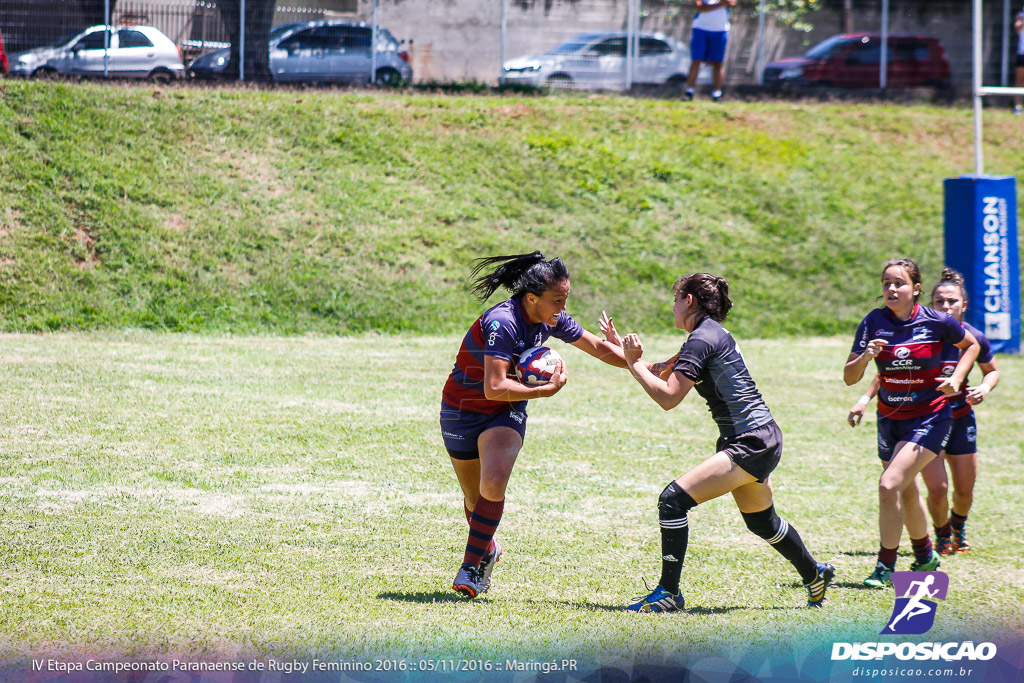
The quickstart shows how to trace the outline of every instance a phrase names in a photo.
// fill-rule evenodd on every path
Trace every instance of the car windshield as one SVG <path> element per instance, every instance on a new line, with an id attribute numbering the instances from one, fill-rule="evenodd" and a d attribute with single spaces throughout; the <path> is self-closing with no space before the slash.
<path id="1" fill-rule="evenodd" d="M 833 36 L 810 49 L 804 56 L 814 59 L 825 60 L 831 58 L 839 51 L 849 44 L 851 39 L 838 36 Z"/>
<path id="2" fill-rule="evenodd" d="M 84 32 L 84 28 L 67 34 L 48 44 L 46 47 L 59 47 L 65 45 Z"/>
<path id="3" fill-rule="evenodd" d="M 594 36 L 578 36 L 559 45 L 548 52 L 547 54 L 568 54 L 578 52 L 590 45 L 593 40 Z"/>
<path id="4" fill-rule="evenodd" d="M 269 36 L 272 39 L 278 37 L 282 35 L 289 30 L 293 28 L 303 24 L 295 23 L 288 23 L 290 24 L 285 24 L 275 27 L 270 31 Z"/>

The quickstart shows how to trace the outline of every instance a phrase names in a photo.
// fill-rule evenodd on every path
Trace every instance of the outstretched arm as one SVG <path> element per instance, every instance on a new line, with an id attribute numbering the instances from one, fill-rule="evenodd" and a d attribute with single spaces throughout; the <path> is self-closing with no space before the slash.
<path id="1" fill-rule="evenodd" d="M 624 353 L 629 370 L 634 377 L 641 385 L 651 398 L 665 410 L 673 408 L 681 402 L 694 383 L 680 372 L 670 372 L 667 379 L 663 379 L 652 372 L 649 365 L 640 360 L 644 349 L 637 334 L 628 334 L 624 340 Z"/>

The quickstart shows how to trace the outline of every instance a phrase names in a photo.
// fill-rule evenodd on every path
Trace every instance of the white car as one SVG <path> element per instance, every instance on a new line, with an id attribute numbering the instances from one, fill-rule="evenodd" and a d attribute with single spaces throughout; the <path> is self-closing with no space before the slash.
<path id="1" fill-rule="evenodd" d="M 505 62 L 499 83 L 537 86 L 618 89 L 624 89 L 626 82 L 627 33 L 623 31 L 579 34 L 546 53 L 515 58 Z M 644 32 L 639 34 L 633 77 L 633 84 L 681 86 L 685 83 L 691 63 L 689 50 L 686 45 L 662 34 Z"/>
<path id="2" fill-rule="evenodd" d="M 64 37 L 51 46 L 38 48 L 10 56 L 10 74 L 34 77 L 61 75 L 87 77 L 103 77 L 105 72 L 113 78 L 146 78 L 158 81 L 167 81 L 182 78 L 184 70 L 181 52 L 173 42 L 156 28 L 147 26 L 109 26 L 98 25 Z"/>

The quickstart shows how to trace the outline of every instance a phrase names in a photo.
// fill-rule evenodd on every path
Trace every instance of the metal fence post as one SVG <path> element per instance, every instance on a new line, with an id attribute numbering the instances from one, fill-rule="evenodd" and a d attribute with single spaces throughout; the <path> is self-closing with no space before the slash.
<path id="1" fill-rule="evenodd" d="M 757 42 L 756 49 L 756 82 L 758 86 L 763 85 L 764 58 L 765 22 L 766 4 L 766 0 L 760 0 L 758 12 Z"/>
<path id="2" fill-rule="evenodd" d="M 111 19 L 110 12 L 110 0 L 104 0 L 104 78 L 109 78 L 109 52 L 111 32 L 110 31 L 110 23 Z"/>
<path id="3" fill-rule="evenodd" d="M 1010 11 L 1009 0 L 1003 0 L 1003 20 L 1002 43 L 1001 76 L 1000 85 L 1004 87 L 1008 86 L 1008 65 L 1009 43 L 1009 35 L 1012 24 L 1010 20 Z"/>
<path id="4" fill-rule="evenodd" d="M 506 60 L 507 23 L 507 0 L 501 0 L 500 33 L 500 51 L 499 78 L 503 71 Z"/>
<path id="5" fill-rule="evenodd" d="M 245 78 L 245 39 L 246 27 L 245 23 L 246 11 L 246 0 L 240 0 L 239 35 L 239 80 L 244 82 Z"/>
<path id="6" fill-rule="evenodd" d="M 372 0 L 371 23 L 371 47 L 370 54 L 371 58 L 370 63 L 371 67 L 370 84 L 376 84 L 376 55 L 377 39 L 378 7 L 378 0 Z"/>
<path id="7" fill-rule="evenodd" d="M 889 0 L 882 0 L 881 19 L 881 37 L 879 75 L 879 87 L 883 90 L 887 88 L 888 41 L 889 23 Z"/>
<path id="8" fill-rule="evenodd" d="M 636 6 L 639 0 L 627 0 L 627 7 L 626 38 L 625 89 L 627 92 L 632 88 L 633 82 L 634 42 L 634 25 L 636 17 Z"/>

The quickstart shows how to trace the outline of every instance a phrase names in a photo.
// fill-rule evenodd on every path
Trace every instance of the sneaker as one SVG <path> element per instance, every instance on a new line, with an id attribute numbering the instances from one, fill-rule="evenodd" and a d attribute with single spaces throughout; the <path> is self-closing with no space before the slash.
<path id="1" fill-rule="evenodd" d="M 934 550 L 941 556 L 946 556 L 950 554 L 951 550 L 951 536 L 936 536 L 934 544 Z"/>
<path id="2" fill-rule="evenodd" d="M 891 568 L 879 561 L 873 573 L 863 581 L 866 586 L 876 587 L 891 586 L 892 584 L 891 574 L 894 572 L 894 568 Z"/>
<path id="3" fill-rule="evenodd" d="M 953 529 L 950 553 L 966 553 L 970 551 L 970 546 L 966 538 L 966 528 L 959 531 Z"/>
<path id="4" fill-rule="evenodd" d="M 493 551 L 484 555 L 479 566 L 479 582 L 482 588 L 480 592 L 487 592 L 491 584 L 491 575 L 495 566 L 502 558 L 503 554 L 503 550 L 498 541 L 494 539 L 493 544 L 494 544 Z"/>
<path id="5" fill-rule="evenodd" d="M 686 100 L 691 101 L 694 99 L 695 91 L 693 88 L 687 88 L 684 94 Z"/>
<path id="6" fill-rule="evenodd" d="M 910 565 L 910 571 L 915 571 L 924 572 L 933 571 L 939 567 L 940 563 L 940 558 L 937 552 L 933 548 L 930 558 L 924 562 L 920 562 L 916 560 Z"/>
<path id="7" fill-rule="evenodd" d="M 716 102 L 721 100 L 723 96 L 723 92 L 720 90 L 714 90 L 711 94 L 711 99 Z"/>
<path id="8" fill-rule="evenodd" d="M 481 584 L 480 574 L 480 570 L 476 567 L 465 562 L 460 568 L 453 582 L 452 587 L 454 591 L 471 599 L 476 597 L 485 590 Z"/>
<path id="9" fill-rule="evenodd" d="M 637 602 L 630 605 L 626 608 L 627 611 L 636 612 L 645 612 L 660 613 L 678 611 L 684 609 L 685 601 L 681 594 L 671 594 L 659 584 L 651 593 Z"/>
<path id="10" fill-rule="evenodd" d="M 824 563 L 817 563 L 817 576 L 812 582 L 803 585 L 808 591 L 808 607 L 821 607 L 824 601 L 827 587 L 831 584 L 836 568 L 832 565 Z"/>

